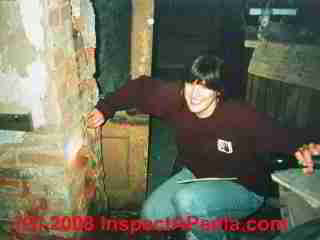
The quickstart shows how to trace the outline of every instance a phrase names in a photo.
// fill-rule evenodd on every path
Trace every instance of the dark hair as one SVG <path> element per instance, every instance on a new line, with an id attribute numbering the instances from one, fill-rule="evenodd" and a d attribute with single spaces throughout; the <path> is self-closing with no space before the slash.
<path id="1" fill-rule="evenodd" d="M 185 82 L 193 82 L 196 80 L 203 81 L 205 82 L 205 86 L 213 90 L 218 91 L 222 93 L 224 92 L 224 86 L 222 78 L 222 72 L 223 60 L 213 55 L 204 55 L 197 57 L 193 62 L 191 66 L 188 71 L 188 75 L 185 80 Z"/>

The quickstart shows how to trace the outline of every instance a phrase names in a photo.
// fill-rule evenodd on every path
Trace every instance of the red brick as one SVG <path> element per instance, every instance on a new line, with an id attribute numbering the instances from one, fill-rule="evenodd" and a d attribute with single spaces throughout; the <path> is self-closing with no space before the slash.
<path id="1" fill-rule="evenodd" d="M 21 190 L 21 188 L 22 184 L 21 186 L 22 181 L 20 180 L 10 179 L 4 178 L 0 178 L 0 187 L 10 187 L 19 188 L 20 192 Z"/>
<path id="2" fill-rule="evenodd" d="M 34 152 L 26 153 L 28 152 L 23 152 L 19 155 L 20 161 L 20 167 L 23 166 L 23 167 L 34 166 L 59 166 L 63 165 L 64 160 L 63 155 L 59 152 L 57 150 L 56 154 L 47 154 Z"/>
<path id="3" fill-rule="evenodd" d="M 96 48 L 86 48 L 86 51 L 89 57 L 93 57 L 94 59 L 96 52 Z"/>

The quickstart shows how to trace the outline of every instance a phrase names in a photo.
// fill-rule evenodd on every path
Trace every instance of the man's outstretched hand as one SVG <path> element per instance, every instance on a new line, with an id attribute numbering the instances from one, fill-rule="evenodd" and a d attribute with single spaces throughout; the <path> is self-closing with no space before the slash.
<path id="1" fill-rule="evenodd" d="M 315 155 L 320 155 L 320 144 L 317 144 L 311 143 L 309 144 L 304 146 L 298 149 L 298 150 L 295 154 L 295 156 L 298 160 L 300 164 L 304 166 L 303 171 L 306 175 L 311 175 L 314 171 L 314 163 L 312 159 L 312 156 Z"/>
<path id="2" fill-rule="evenodd" d="M 104 116 L 99 110 L 95 109 L 90 113 L 88 115 L 88 127 L 91 128 L 97 128 L 104 124 L 105 122 L 105 118 Z"/>

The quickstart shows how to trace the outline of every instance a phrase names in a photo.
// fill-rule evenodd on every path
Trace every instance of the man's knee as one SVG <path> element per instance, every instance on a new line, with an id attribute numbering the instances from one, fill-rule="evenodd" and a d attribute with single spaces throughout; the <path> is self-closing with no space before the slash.
<path id="1" fill-rule="evenodd" d="M 153 219 L 154 217 L 154 207 L 152 203 L 153 202 L 148 199 L 144 202 L 144 203 L 141 210 L 140 214 L 140 218 L 145 219 Z"/>
<path id="2" fill-rule="evenodd" d="M 171 200 L 174 207 L 181 213 L 182 210 L 188 212 L 190 211 L 192 207 L 194 207 L 196 199 L 195 201 L 194 197 L 195 198 L 194 193 L 186 188 L 187 189 L 182 189 L 176 192 L 173 196 Z"/>
<path id="3" fill-rule="evenodd" d="M 167 217 L 171 217 L 174 213 L 172 208 L 173 207 L 167 204 L 165 205 L 161 204 L 161 199 L 159 199 L 157 195 L 157 197 L 151 195 L 144 203 L 141 210 L 140 214 L 140 218 L 149 220 L 153 220 L 163 219 Z"/>

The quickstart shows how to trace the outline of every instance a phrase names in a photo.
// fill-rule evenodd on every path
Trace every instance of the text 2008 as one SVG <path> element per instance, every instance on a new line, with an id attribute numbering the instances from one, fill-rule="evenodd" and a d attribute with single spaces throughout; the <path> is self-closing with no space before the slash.
<path id="1" fill-rule="evenodd" d="M 68 231 L 87 232 L 91 232 L 96 230 L 95 220 L 94 217 L 90 216 L 51 216 L 50 219 L 51 223 L 49 228 L 56 230 L 63 231 Z"/>
<path id="2" fill-rule="evenodd" d="M 91 216 L 51 216 L 47 217 L 39 216 L 25 216 L 16 220 L 15 226 L 18 227 L 22 230 L 22 229 L 34 231 L 43 231 L 46 229 L 51 229 L 59 231 L 70 232 L 89 232 L 96 231 L 95 217 Z"/>

